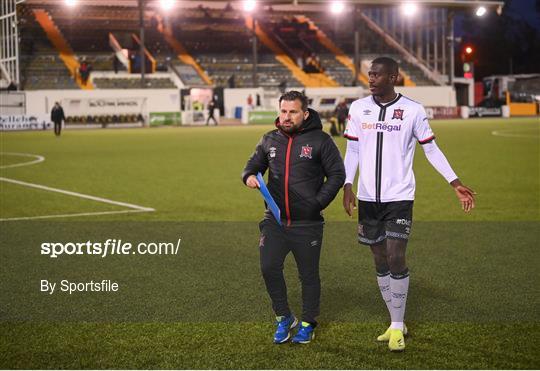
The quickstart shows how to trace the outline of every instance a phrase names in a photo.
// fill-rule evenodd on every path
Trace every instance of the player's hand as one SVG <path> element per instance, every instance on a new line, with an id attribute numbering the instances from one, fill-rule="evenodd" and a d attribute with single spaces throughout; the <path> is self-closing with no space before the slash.
<path id="1" fill-rule="evenodd" d="M 454 186 L 454 190 L 458 199 L 461 202 L 462 208 L 466 213 L 470 212 L 475 206 L 475 198 L 476 192 L 460 183 Z"/>
<path id="2" fill-rule="evenodd" d="M 346 184 L 344 187 L 343 202 L 343 206 L 347 214 L 351 217 L 353 212 L 356 208 L 356 197 L 353 192 L 352 189 L 352 184 Z"/>
<path id="3" fill-rule="evenodd" d="M 251 175 L 247 178 L 246 183 L 246 184 L 249 188 L 256 189 L 260 188 L 260 184 L 255 175 Z"/>

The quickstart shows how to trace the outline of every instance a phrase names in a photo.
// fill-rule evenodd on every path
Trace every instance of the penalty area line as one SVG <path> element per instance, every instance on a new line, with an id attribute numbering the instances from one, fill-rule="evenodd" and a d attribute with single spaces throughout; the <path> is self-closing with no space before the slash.
<path id="1" fill-rule="evenodd" d="M 47 218 L 72 217 L 90 215 L 102 215 L 126 213 L 141 212 L 154 212 L 155 209 L 138 205 L 128 203 L 80 193 L 46 186 L 38 184 L 21 181 L 4 177 L 0 177 L 0 181 L 43 190 L 67 195 L 99 202 L 113 205 L 125 207 L 132 210 L 125 210 L 102 212 L 79 213 L 58 215 L 51 215 L 28 217 L 4 218 L 0 219 L 0 221 L 17 220 L 42 219 Z"/>
<path id="2" fill-rule="evenodd" d="M 534 133 L 539 133 L 537 128 L 533 129 L 513 129 L 497 130 L 490 132 L 494 136 L 504 137 L 525 138 L 540 138 L 540 136 L 538 135 L 534 135 Z M 527 133 L 532 132 L 532 135 L 528 134 L 524 134 L 524 132 Z"/>
<path id="3" fill-rule="evenodd" d="M 62 214 L 48 215 L 40 216 L 22 217 L 4 218 L 0 218 L 0 222 L 5 221 L 31 220 L 36 219 L 62 218 L 65 217 L 89 216 L 102 215 L 123 214 L 128 213 L 136 213 L 149 212 L 146 210 L 120 210 L 118 211 L 96 212 L 79 213 L 69 214 Z"/>

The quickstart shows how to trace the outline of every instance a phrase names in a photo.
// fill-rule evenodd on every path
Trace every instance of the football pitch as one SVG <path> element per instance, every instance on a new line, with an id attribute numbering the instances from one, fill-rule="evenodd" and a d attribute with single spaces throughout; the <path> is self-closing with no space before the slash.
<path id="1" fill-rule="evenodd" d="M 272 126 L 159 128 L 94 130 L 67 130 L 57 139 L 51 131 L 1 133 L 0 178 L 0 368 L 137 369 L 364 369 L 540 369 L 540 287 L 540 122 L 538 118 L 431 121 L 437 142 L 464 183 L 477 191 L 477 206 L 470 215 L 462 212 L 451 188 L 426 160 L 419 145 L 416 150 L 415 169 L 417 185 L 413 227 L 407 255 L 411 278 L 406 318 L 410 334 L 404 354 L 394 354 L 374 339 L 387 328 L 389 319 L 377 285 L 370 251 L 356 242 L 356 221 L 346 216 L 341 205 L 341 193 L 325 212 L 326 223 L 321 262 L 322 298 L 316 341 L 306 346 L 272 345 L 273 315 L 259 270 L 258 243 L 263 204 L 260 194 L 241 185 L 240 173 L 262 134 Z M 173 243 L 180 248 L 173 254 L 132 253 L 124 255 L 63 254 L 54 258 L 42 253 L 42 243 L 103 242 L 109 239 L 125 243 Z M 79 282 L 110 280 L 119 284 L 117 292 L 42 292 L 41 280 Z M 300 290 L 294 261 L 289 255 L 285 268 L 291 308 L 300 315 Z M 345 138 L 335 139 L 344 155 Z"/>

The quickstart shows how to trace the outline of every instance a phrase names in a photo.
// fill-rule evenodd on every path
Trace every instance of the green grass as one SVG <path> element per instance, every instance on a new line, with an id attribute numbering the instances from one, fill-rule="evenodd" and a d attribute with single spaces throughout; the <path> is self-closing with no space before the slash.
<path id="1" fill-rule="evenodd" d="M 45 163 L 1 170 L 0 176 L 154 208 L 152 213 L 106 215 L 56 219 L 0 222 L 0 368 L 301 368 L 305 369 L 398 368 L 467 368 L 528 369 L 540 367 L 540 358 L 535 346 L 540 339 L 538 248 L 540 224 L 540 127 L 538 119 L 487 120 L 432 122 L 438 143 L 463 181 L 478 192 L 478 207 L 468 216 L 461 211 L 451 189 L 426 161 L 419 147 L 415 161 L 417 185 L 413 231 L 407 258 L 411 271 L 411 289 L 407 307 L 407 319 L 411 333 L 405 354 L 391 354 L 373 339 L 387 326 L 387 314 L 377 289 L 370 252 L 355 242 L 355 221 L 345 216 L 339 196 L 325 213 L 327 221 L 321 266 L 323 288 L 320 324 L 315 343 L 304 347 L 271 345 L 272 315 L 258 266 L 258 221 L 262 214 L 261 196 L 241 185 L 240 172 L 259 138 L 271 126 L 65 131 L 60 139 L 47 132 L 1 133 L 1 151 L 45 155 Z M 119 210 L 123 208 L 0 181 L 0 218 Z M 120 238 L 126 241 L 174 241 L 183 238 L 178 256 L 63 256 L 53 260 L 40 254 L 40 243 L 48 241 L 103 241 L 108 238 Z M 39 279 L 60 280 L 116 279 L 122 287 L 118 293 L 64 294 L 47 295 L 39 292 Z M 291 307 L 300 312 L 300 290 L 293 261 L 289 257 L 286 266 Z M 29 160 L 1 154 L 0 166 Z M 493 136 L 492 131 L 524 135 L 519 137 Z M 337 139 L 342 151 L 346 141 Z"/>

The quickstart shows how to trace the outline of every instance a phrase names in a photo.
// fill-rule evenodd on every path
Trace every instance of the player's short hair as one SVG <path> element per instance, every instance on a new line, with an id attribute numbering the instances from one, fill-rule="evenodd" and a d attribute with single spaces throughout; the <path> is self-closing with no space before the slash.
<path id="1" fill-rule="evenodd" d="M 386 71 L 392 74 L 398 74 L 399 72 L 399 66 L 397 62 L 393 59 L 389 57 L 379 57 L 374 59 L 371 63 L 374 64 L 378 64 L 383 65 Z"/>
<path id="2" fill-rule="evenodd" d="M 308 107 L 308 98 L 301 92 L 292 90 L 285 93 L 279 98 L 279 103 L 280 105 L 283 100 L 288 101 L 300 100 L 302 109 L 303 112 L 307 111 Z"/>

